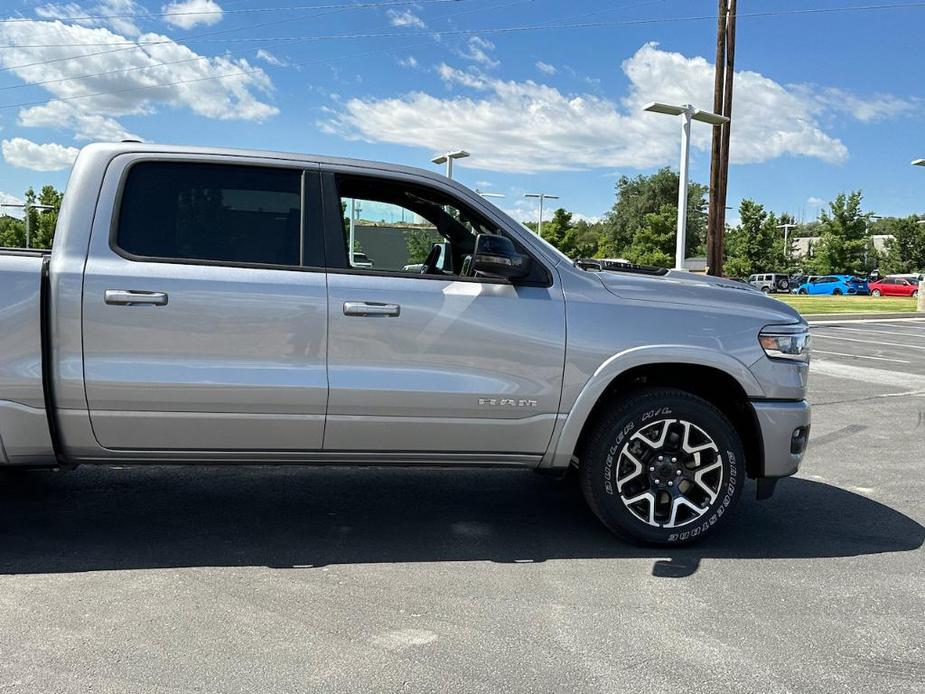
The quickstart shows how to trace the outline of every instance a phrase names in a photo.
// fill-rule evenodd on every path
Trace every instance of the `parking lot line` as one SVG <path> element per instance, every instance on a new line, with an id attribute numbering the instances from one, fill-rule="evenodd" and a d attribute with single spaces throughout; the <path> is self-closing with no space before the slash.
<path id="1" fill-rule="evenodd" d="M 892 331 L 888 330 L 881 330 L 873 328 L 856 328 L 833 325 L 825 328 L 829 330 L 840 330 L 865 333 L 885 334 L 890 335 L 915 337 L 920 335 L 925 337 L 925 333 Z"/>
<path id="2" fill-rule="evenodd" d="M 888 346 L 899 347 L 908 349 L 925 350 L 925 346 L 919 345 L 910 345 L 906 344 L 871 340 L 867 340 L 815 333 L 813 333 L 813 339 L 826 339 L 846 341 L 851 342 L 873 344 L 883 346 Z"/>
<path id="3" fill-rule="evenodd" d="M 921 317 L 915 316 L 916 317 L 902 318 L 859 318 L 840 320 L 835 319 L 815 320 L 809 321 L 809 326 L 837 325 L 852 324 L 859 323 L 863 324 L 872 323 L 895 323 L 900 322 L 913 324 L 911 327 L 925 326 L 925 316 Z"/>
<path id="4" fill-rule="evenodd" d="M 894 395 L 917 395 L 925 391 L 925 375 L 880 369 L 864 366 L 856 366 L 837 361 L 820 359 L 812 363 L 811 373 L 885 386 L 901 388 L 905 391 Z"/>
<path id="5" fill-rule="evenodd" d="M 911 363 L 910 361 L 906 360 L 873 356 L 862 355 L 813 349 L 814 353 L 848 357 L 855 358 L 866 359 L 890 362 L 905 364 Z"/>

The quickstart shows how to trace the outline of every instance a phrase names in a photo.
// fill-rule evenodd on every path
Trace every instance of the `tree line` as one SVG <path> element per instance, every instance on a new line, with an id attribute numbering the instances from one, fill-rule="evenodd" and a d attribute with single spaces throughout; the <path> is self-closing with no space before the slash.
<path id="1" fill-rule="evenodd" d="M 864 274 L 876 268 L 885 273 L 921 272 L 925 267 L 925 224 L 919 224 L 925 216 L 881 217 L 863 208 L 861 190 L 837 195 L 815 219 L 791 229 L 786 249 L 782 225 L 796 223 L 792 215 L 770 211 L 754 200 L 746 199 L 739 204 L 739 224 L 726 227 L 724 250 L 724 275 L 744 278 L 754 273 L 800 271 L 810 274 Z M 572 214 L 560 207 L 543 225 L 543 237 L 571 258 L 621 258 L 640 264 L 673 267 L 674 261 L 679 175 L 667 167 L 650 175 L 622 176 L 615 185 L 616 201 L 600 221 L 574 220 Z M 690 185 L 686 245 L 688 257 L 705 255 L 708 187 L 693 181 Z M 816 237 L 807 257 L 798 257 L 799 237 Z M 882 252 L 874 246 L 873 236 L 893 235 Z M 526 226 L 536 231 L 537 223 L 525 222 Z"/>
<path id="2" fill-rule="evenodd" d="M 781 225 L 795 223 L 792 215 L 770 211 L 754 200 L 746 199 L 739 204 L 739 224 L 726 228 L 724 275 L 743 278 L 755 273 L 800 271 L 811 274 L 864 274 L 875 268 L 886 274 L 925 271 L 925 223 L 925 214 L 902 217 L 880 217 L 863 208 L 861 191 L 838 194 L 816 218 L 793 229 L 786 249 Z M 574 215 L 562 207 L 554 211 L 552 218 L 543 223 L 542 236 L 571 258 L 622 258 L 638 264 L 673 267 L 674 261 L 679 174 L 666 167 L 650 175 L 622 176 L 615 184 L 615 203 L 599 221 L 575 220 Z M 51 248 L 63 193 L 46 184 L 37 195 L 31 187 L 24 195 L 25 203 L 50 206 L 48 210 L 28 209 L 31 248 Z M 694 182 L 690 184 L 686 241 L 688 257 L 705 254 L 708 186 Z M 25 221 L 5 214 L 0 217 L 0 247 L 26 247 Z M 797 238 L 817 237 L 808 257 L 797 258 Z M 882 254 L 873 244 L 873 235 L 892 235 Z M 538 224 L 525 222 L 535 233 Z M 421 238 L 421 246 L 428 246 L 430 239 Z"/>

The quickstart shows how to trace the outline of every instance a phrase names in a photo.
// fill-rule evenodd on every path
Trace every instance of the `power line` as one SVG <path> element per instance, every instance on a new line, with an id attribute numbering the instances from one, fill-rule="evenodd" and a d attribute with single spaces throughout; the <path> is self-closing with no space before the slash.
<path id="1" fill-rule="evenodd" d="M 0 87 L 0 92 L 9 91 L 65 82 L 80 80 L 152 69 L 159 67 L 212 60 L 211 56 L 198 56 L 174 61 L 167 61 L 145 65 L 74 76 Z M 625 5 L 608 8 L 557 19 L 545 23 L 575 19 L 587 16 L 626 9 L 633 9 L 648 5 L 661 4 L 669 0 L 648 0 Z M 485 12 L 514 5 L 528 3 L 536 0 L 517 0 L 510 2 L 485 8 L 479 8 L 457 12 L 435 18 L 437 21 L 475 12 Z M 335 13 L 329 12 L 309 15 L 313 18 Z M 130 49 L 117 49 L 121 51 Z M 279 22 L 270 22 L 274 24 Z"/>
<path id="2" fill-rule="evenodd" d="M 0 19 L 0 23 L 21 23 L 54 19 L 73 21 L 82 21 L 108 19 L 146 18 L 178 16 L 194 16 L 257 13 L 264 13 L 282 11 L 297 11 L 342 8 L 382 7 L 443 3 L 456 3 L 464 0 L 388 0 L 384 2 L 360 4 L 347 3 L 320 5 L 302 5 L 259 8 L 228 9 L 192 11 L 153 12 L 100 15 L 49 17 L 38 20 L 20 17 Z"/>
<path id="3" fill-rule="evenodd" d="M 606 21 L 550 25 L 538 24 L 509 27 L 462 30 L 402 32 L 360 33 L 271 37 L 253 37 L 229 39 L 188 39 L 184 44 L 223 41 L 229 43 L 254 43 L 268 41 L 278 42 L 293 41 L 320 41 L 344 39 L 362 39 L 419 36 L 448 36 L 464 34 L 489 34 L 520 33 L 539 30 L 560 29 L 585 29 L 640 25 L 675 23 L 709 20 L 716 21 L 716 15 L 691 16 L 614 21 Z M 925 2 L 910 2 L 906 3 L 779 10 L 738 14 L 737 18 L 759 18 L 858 11 L 869 11 L 920 8 L 925 7 Z M 97 46 L 125 46 L 138 47 L 174 43 L 173 39 L 164 41 L 136 42 L 33 44 L 0 44 L 0 48 L 35 48 Z"/>
<path id="4" fill-rule="evenodd" d="M 459 30 L 406 33 L 336 35 L 317 37 L 287 37 L 288 41 L 304 41 L 337 38 L 365 38 L 389 36 L 405 36 L 422 35 L 431 36 L 491 34 L 521 32 L 539 30 L 581 28 L 595 28 L 605 26 L 622 26 L 659 23 L 696 21 L 705 19 L 716 20 L 715 15 L 657 19 L 546 25 L 542 24 L 488 29 Z M 278 68 L 271 66 L 266 68 L 257 68 L 220 75 L 213 75 L 164 83 L 61 97 L 44 100 L 0 105 L 0 110 L 32 106 L 118 94 L 157 89 L 191 83 L 244 76 Z M 767 17 L 856 10 L 892 9 L 914 7 L 925 7 L 925 1 L 900 4 L 856 6 L 837 8 L 821 8 L 760 12 L 737 15 L 737 18 L 750 17 Z M 302 66 L 313 63 L 292 63 L 290 67 Z"/>
<path id="5" fill-rule="evenodd" d="M 200 33 L 187 37 L 183 42 L 187 42 L 203 38 L 224 35 L 245 30 L 252 31 L 259 28 L 286 23 L 308 18 L 314 18 L 347 11 L 354 8 L 365 9 L 381 7 L 384 3 L 368 3 L 364 5 L 347 4 L 341 9 L 330 12 L 303 15 L 295 18 L 286 18 L 250 25 Z M 63 57 L 25 63 L 0 68 L 0 72 L 4 72 L 50 64 L 134 50 L 141 47 L 136 43 L 132 42 L 124 47 L 80 54 Z"/>

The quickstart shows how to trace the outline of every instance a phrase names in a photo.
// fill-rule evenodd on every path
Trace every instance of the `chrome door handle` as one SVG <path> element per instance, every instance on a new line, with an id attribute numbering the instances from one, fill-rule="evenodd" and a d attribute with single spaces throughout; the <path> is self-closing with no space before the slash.
<path id="1" fill-rule="evenodd" d="M 166 293 L 162 292 L 157 292 L 134 290 L 114 290 L 110 289 L 105 291 L 104 296 L 105 303 L 109 305 L 123 306 L 144 305 L 165 306 L 168 302 L 168 297 Z"/>
<path id="2" fill-rule="evenodd" d="M 390 304 L 371 302 L 348 301 L 343 304 L 344 315 L 349 316 L 371 317 L 375 316 L 396 317 L 400 315 L 400 306 L 397 304 Z"/>

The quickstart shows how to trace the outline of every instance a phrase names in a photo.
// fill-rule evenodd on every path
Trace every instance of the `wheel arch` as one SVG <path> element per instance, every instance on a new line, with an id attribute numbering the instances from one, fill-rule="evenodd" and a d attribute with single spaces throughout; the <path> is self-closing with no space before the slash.
<path id="1" fill-rule="evenodd" d="M 649 354 L 643 359 L 617 355 L 606 362 L 585 385 L 565 421 L 553 452 L 545 464 L 551 467 L 564 469 L 580 455 L 582 443 L 601 413 L 614 403 L 626 398 L 635 390 L 655 386 L 676 388 L 700 396 L 721 410 L 740 434 L 746 455 L 746 468 L 749 477 L 759 477 L 763 468 L 764 449 L 760 426 L 749 398 L 765 395 L 756 379 L 746 367 L 732 358 L 709 350 L 703 350 L 703 354 L 686 354 L 680 357 L 674 349 L 674 356 Z"/>

